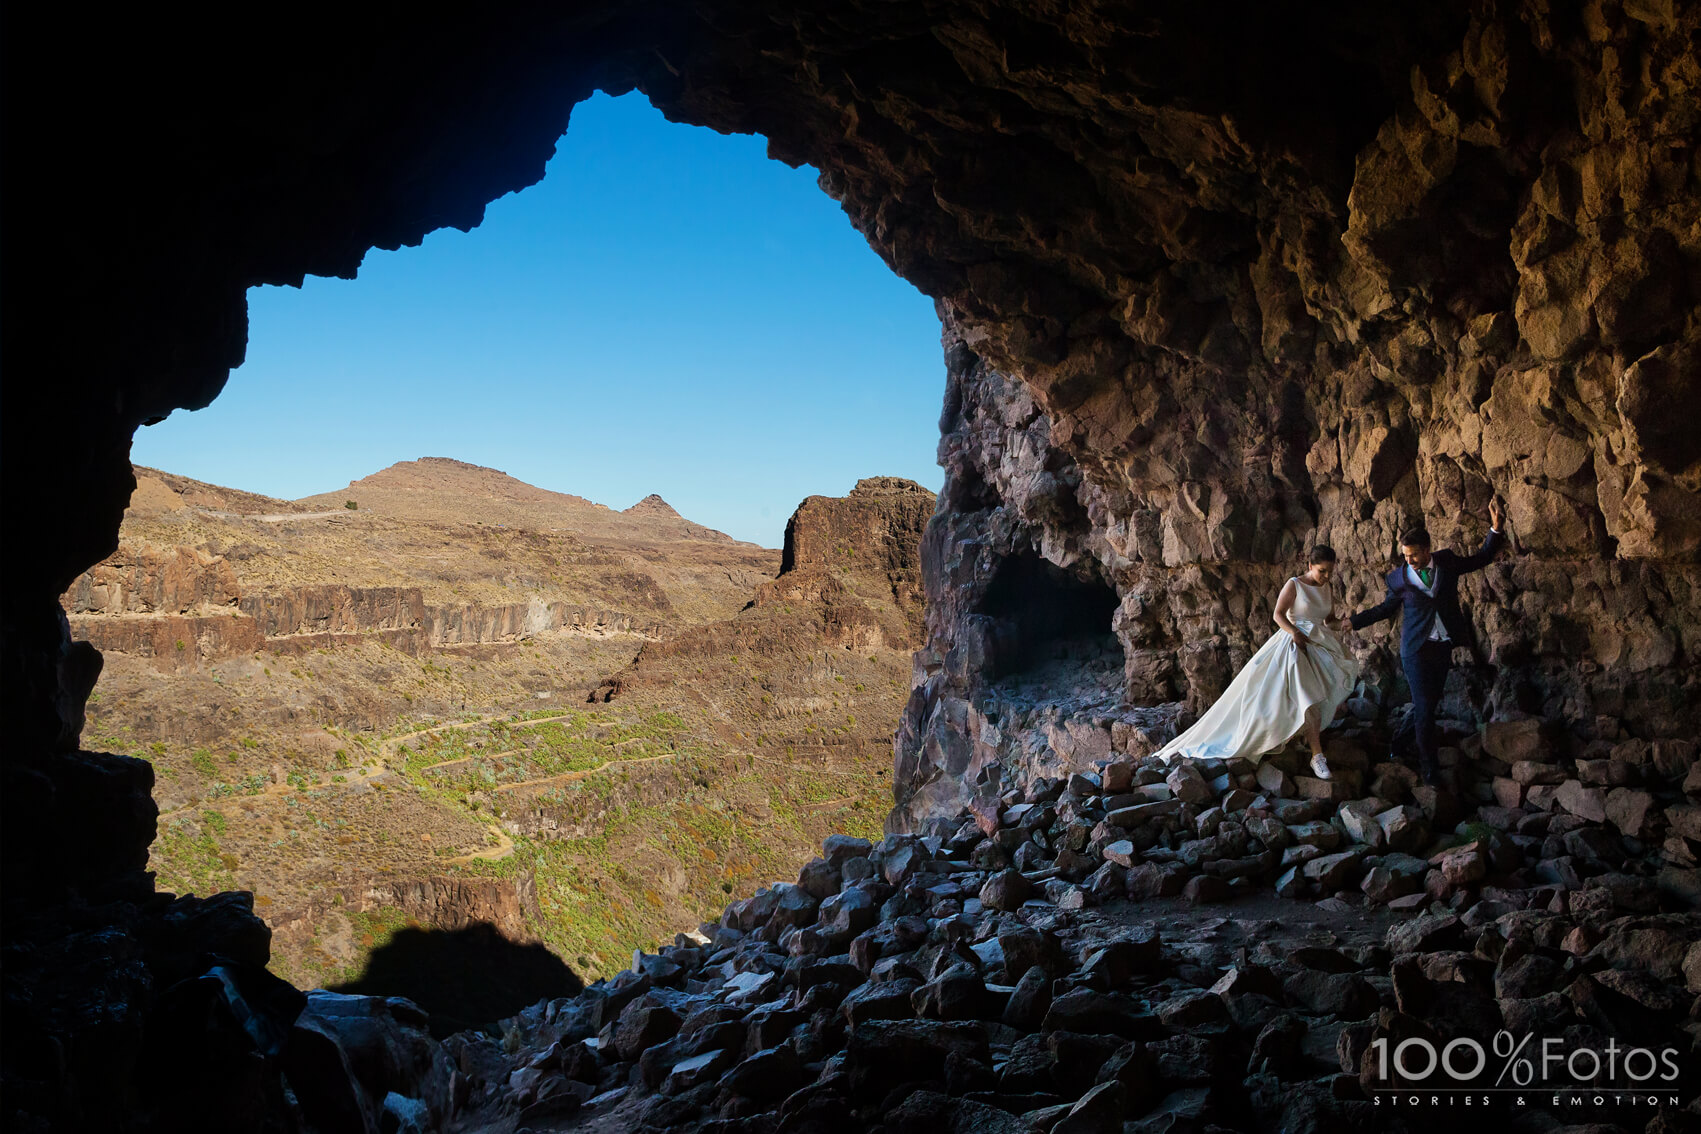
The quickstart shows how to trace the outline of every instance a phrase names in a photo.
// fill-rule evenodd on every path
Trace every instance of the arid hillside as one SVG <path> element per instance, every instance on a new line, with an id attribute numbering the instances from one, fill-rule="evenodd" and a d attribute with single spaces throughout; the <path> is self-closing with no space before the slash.
<path id="1" fill-rule="evenodd" d="M 653 543 L 660 540 L 690 540 L 725 544 L 733 541 L 725 534 L 685 519 L 658 495 L 650 495 L 622 512 L 577 496 L 542 489 L 495 470 L 447 458 L 424 458 L 397 464 L 356 481 L 345 490 L 304 498 L 297 505 L 311 509 L 344 509 L 351 498 L 362 509 L 395 518 L 567 532 L 601 543 Z"/>
<path id="2" fill-rule="evenodd" d="M 621 612 L 636 620 L 674 627 L 731 614 L 747 601 L 752 587 L 777 572 L 777 554 L 685 520 L 654 495 L 621 513 L 578 497 L 539 489 L 494 470 L 447 459 L 429 458 L 393 465 L 338 492 L 288 503 L 138 467 L 138 487 L 120 533 L 122 545 L 194 546 L 238 565 L 247 589 L 274 591 L 305 584 L 363 587 L 418 587 L 427 602 L 498 607 L 535 598 Z"/>
<path id="3" fill-rule="evenodd" d="M 752 546 L 686 520 L 657 496 L 621 512 L 457 461 L 431 458 L 392 466 L 339 492 L 289 503 L 141 468 L 117 553 L 76 580 L 62 599 L 74 632 L 106 655 L 83 741 L 92 748 L 145 756 L 153 764 L 160 821 L 150 863 L 162 888 L 185 894 L 248 889 L 273 933 L 272 969 L 305 987 L 352 979 L 402 926 L 454 929 L 489 921 L 515 941 L 543 941 L 585 978 L 622 968 L 635 946 L 649 948 L 792 869 L 831 831 L 877 834 L 890 800 L 891 734 L 909 687 L 910 653 L 921 639 L 918 552 L 934 496 L 906 480 L 868 479 L 845 499 L 810 497 L 793 518 L 784 552 Z"/>

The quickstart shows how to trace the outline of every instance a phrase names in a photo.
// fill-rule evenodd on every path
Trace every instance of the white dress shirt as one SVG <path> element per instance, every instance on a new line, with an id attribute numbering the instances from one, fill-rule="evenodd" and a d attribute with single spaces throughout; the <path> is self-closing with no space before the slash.
<path id="1" fill-rule="evenodd" d="M 1433 599 L 1435 592 L 1433 585 L 1425 585 L 1416 568 L 1408 564 L 1406 568 L 1408 580 L 1419 590 Z M 1427 638 L 1431 641 L 1450 642 L 1450 638 L 1446 631 L 1437 611 L 1432 617 L 1432 628 Z M 1435 584 L 1440 584 L 1439 569 L 1432 557 L 1430 567 Z M 1491 529 L 1494 535 L 1500 534 L 1499 529 Z"/>

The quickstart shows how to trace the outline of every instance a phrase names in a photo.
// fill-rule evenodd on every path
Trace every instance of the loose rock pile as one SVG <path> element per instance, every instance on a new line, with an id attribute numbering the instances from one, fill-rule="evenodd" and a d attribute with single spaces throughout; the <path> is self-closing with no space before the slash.
<path id="1" fill-rule="evenodd" d="M 1701 913 L 1691 908 L 1700 773 L 1691 742 L 1628 742 L 1562 765 L 1544 724 L 1496 722 L 1444 756 L 1453 790 L 1424 787 L 1408 767 L 1371 762 L 1352 740 L 1331 742 L 1332 781 L 1297 774 L 1303 755 L 1175 766 L 1115 752 L 1088 771 L 1006 792 L 996 823 L 964 814 L 947 834 L 891 835 L 877 843 L 833 835 L 797 877 L 728 906 L 721 918 L 574 998 L 536 1005 L 506 1023 L 503 1039 L 466 1032 L 448 1040 L 457 1107 L 543 1130 L 584 1108 L 614 1108 L 641 1129 L 724 1131 L 1161 1131 L 1228 1129 L 1400 1128 L 1374 1092 L 1407 1082 L 1379 1074 L 1376 1040 L 1474 1038 L 1489 1051 L 1499 1029 L 1560 1038 L 1565 1047 L 1673 1047 L 1689 1081 L 1660 1084 L 1659 1103 L 1633 1112 L 1636 1129 L 1691 1130 L 1701 1117 L 1694 1076 L 1701 1023 Z M 1152 914 L 1262 892 L 1269 887 L 1355 919 L 1391 921 L 1381 944 L 1275 948 L 1255 924 L 1237 949 L 1149 923 Z M 1531 1131 L 1558 1127 L 1541 1099 L 1495 1121 Z M 1563 1122 L 1586 1122 L 1590 1107 L 1566 1106 Z M 1478 1085 L 1491 1086 L 1501 1066 L 1492 1059 Z M 1596 1120 L 1625 1124 L 1620 1107 Z"/>

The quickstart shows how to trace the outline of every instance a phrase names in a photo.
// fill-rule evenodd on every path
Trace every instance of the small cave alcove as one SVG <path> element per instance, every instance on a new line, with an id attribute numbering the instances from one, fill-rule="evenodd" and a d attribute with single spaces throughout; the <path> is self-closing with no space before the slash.
<path id="1" fill-rule="evenodd" d="M 1088 576 L 1055 565 L 1029 550 L 1003 560 L 976 611 L 992 620 L 994 649 L 988 652 L 986 678 L 995 681 L 1021 675 L 1039 675 L 1056 670 L 1086 671 L 1120 681 L 1123 664 L 1123 647 L 1112 629 L 1112 619 L 1120 601 L 1114 587 L 1095 575 Z"/>

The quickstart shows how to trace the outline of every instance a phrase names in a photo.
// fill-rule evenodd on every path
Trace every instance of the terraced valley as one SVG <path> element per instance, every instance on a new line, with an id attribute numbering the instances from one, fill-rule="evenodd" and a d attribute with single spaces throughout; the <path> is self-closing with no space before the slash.
<path id="1" fill-rule="evenodd" d="M 513 943 L 542 944 L 586 981 L 624 968 L 634 948 L 652 948 L 789 872 L 830 832 L 877 837 L 890 804 L 891 733 L 909 687 L 910 652 L 919 639 L 919 588 L 908 562 L 933 496 L 908 482 L 866 481 L 847 499 L 813 497 L 799 509 L 803 547 L 786 557 L 693 526 L 653 499 L 624 514 L 544 493 L 459 462 L 420 462 L 426 475 L 386 469 L 388 492 L 349 490 L 369 503 L 337 513 L 143 471 L 117 554 L 72 586 L 65 601 L 75 634 L 102 647 L 106 666 L 89 706 L 85 744 L 150 760 L 160 815 L 150 863 L 161 888 L 182 894 L 248 890 L 272 933 L 272 970 L 304 988 L 356 982 L 375 955 L 407 928 L 450 932 L 487 924 Z M 464 511 L 479 492 L 504 494 L 500 539 Z M 568 531 L 562 512 L 591 518 Z"/>

